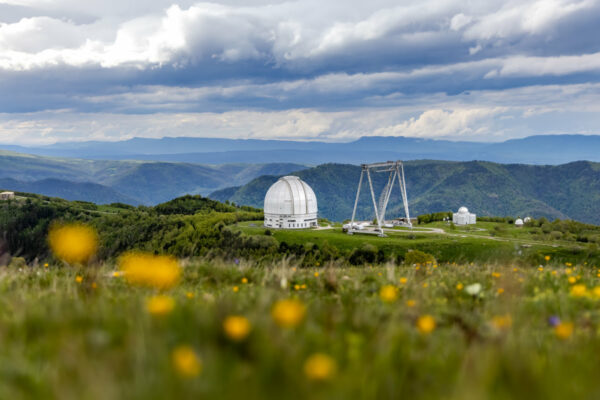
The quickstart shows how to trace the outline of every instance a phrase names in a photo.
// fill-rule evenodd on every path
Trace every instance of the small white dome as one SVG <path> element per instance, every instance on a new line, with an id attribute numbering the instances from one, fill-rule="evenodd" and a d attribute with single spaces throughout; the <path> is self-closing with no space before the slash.
<path id="1" fill-rule="evenodd" d="M 525 223 L 531 222 L 531 217 L 525 217 L 524 220 Z"/>
<path id="2" fill-rule="evenodd" d="M 524 223 L 522 219 L 520 218 L 519 218 L 513 223 L 517 226 L 522 226 Z"/>
<path id="3" fill-rule="evenodd" d="M 468 208 L 463 206 L 459 208 L 458 213 L 461 214 L 468 214 L 469 212 Z"/>
<path id="4" fill-rule="evenodd" d="M 294 176 L 286 176 L 281 178 L 270 187 L 266 194 L 264 201 L 264 211 L 266 214 L 297 215 L 317 213 L 317 199 L 312 188 L 298 177 Z"/>

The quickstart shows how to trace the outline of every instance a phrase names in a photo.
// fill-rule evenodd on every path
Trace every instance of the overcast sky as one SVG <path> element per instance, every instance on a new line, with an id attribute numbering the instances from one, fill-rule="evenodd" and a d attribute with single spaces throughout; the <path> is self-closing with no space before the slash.
<path id="1" fill-rule="evenodd" d="M 386 135 L 485 141 L 495 141 L 538 134 L 578 133 L 600 134 L 600 0 L 493 1 L 445 0 L 392 1 L 384 0 L 305 0 L 293 1 L 233 0 L 209 3 L 178 0 L 0 0 L 0 143 L 37 144 L 78 140 L 116 140 L 137 137 L 185 136 L 347 141 L 366 135 Z"/>

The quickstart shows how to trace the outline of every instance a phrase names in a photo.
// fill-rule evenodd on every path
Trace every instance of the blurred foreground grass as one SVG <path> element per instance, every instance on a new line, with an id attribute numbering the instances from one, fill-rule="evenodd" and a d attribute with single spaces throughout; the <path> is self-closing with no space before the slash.
<path id="1" fill-rule="evenodd" d="M 200 260 L 185 263 L 179 285 L 167 290 L 131 287 L 113 265 L 77 269 L 54 265 L 0 270 L 0 399 L 159 399 L 174 398 L 267 399 L 429 398 L 433 399 L 600 398 L 600 356 L 600 279 L 597 267 L 589 265 L 549 265 L 539 268 L 516 268 L 511 265 L 435 265 L 350 268 L 337 266 L 301 269 L 284 262 L 268 267 Z"/>

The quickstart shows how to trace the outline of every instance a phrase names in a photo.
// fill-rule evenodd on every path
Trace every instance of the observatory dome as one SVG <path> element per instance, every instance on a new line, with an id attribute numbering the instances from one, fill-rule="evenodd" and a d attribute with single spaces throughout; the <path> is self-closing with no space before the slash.
<path id="1" fill-rule="evenodd" d="M 514 223 L 515 226 L 523 226 L 524 224 L 523 220 L 520 218 L 518 218 Z"/>
<path id="2" fill-rule="evenodd" d="M 454 213 L 453 214 L 452 220 L 454 224 L 461 225 L 475 224 L 476 222 L 476 214 L 470 213 L 467 207 L 463 206 L 459 208 L 458 212 Z"/>
<path id="3" fill-rule="evenodd" d="M 286 176 L 281 178 L 270 187 L 266 194 L 264 201 L 264 210 L 265 218 L 264 225 L 268 227 L 290 229 L 304 228 L 317 226 L 317 199 L 311 187 L 299 178 L 295 176 Z"/>

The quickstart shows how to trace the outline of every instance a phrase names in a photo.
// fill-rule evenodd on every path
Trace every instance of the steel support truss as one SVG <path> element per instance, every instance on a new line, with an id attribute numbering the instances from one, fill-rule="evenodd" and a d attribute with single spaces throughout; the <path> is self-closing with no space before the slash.
<path id="1" fill-rule="evenodd" d="M 412 229 L 412 224 L 410 220 L 406 188 L 403 165 L 401 161 L 389 161 L 380 163 L 364 164 L 361 165 L 362 168 L 354 205 L 350 226 L 348 230 L 348 234 L 352 234 L 360 231 L 355 228 L 355 217 L 364 176 L 366 175 L 372 200 L 378 227 L 379 236 L 385 236 L 383 232 L 383 226 L 385 223 L 385 216 L 387 207 L 395 181 L 397 180 L 400 188 L 407 223 Z M 371 172 L 380 173 L 389 173 L 387 183 L 378 199 L 376 199 L 372 183 Z"/>

